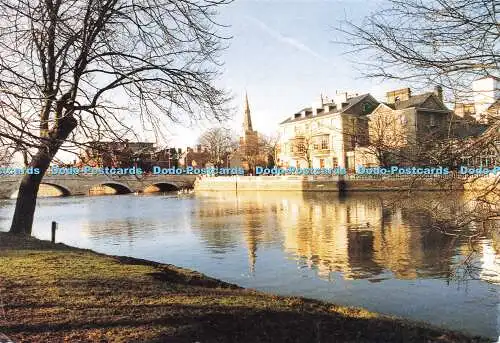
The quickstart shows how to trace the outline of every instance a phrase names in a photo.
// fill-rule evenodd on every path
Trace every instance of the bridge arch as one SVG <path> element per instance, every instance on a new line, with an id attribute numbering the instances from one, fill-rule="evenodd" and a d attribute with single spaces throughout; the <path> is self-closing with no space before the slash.
<path id="1" fill-rule="evenodd" d="M 60 192 L 61 192 L 61 195 L 59 196 L 69 196 L 72 194 L 70 190 L 66 187 L 62 185 L 56 183 L 46 182 L 42 182 L 41 185 L 46 185 L 54 188 Z"/>
<path id="2" fill-rule="evenodd" d="M 150 184 L 143 189 L 144 194 L 145 193 L 150 193 L 163 192 L 176 191 L 180 189 L 182 187 L 180 187 L 174 183 L 170 182 L 156 182 Z"/>
<path id="3" fill-rule="evenodd" d="M 88 195 L 103 195 L 124 194 L 133 193 L 133 191 L 130 187 L 125 184 L 118 182 L 111 181 L 109 182 L 104 182 L 95 184 L 90 187 L 88 191 Z"/>
<path id="4" fill-rule="evenodd" d="M 49 182 L 41 182 L 38 193 L 38 197 L 66 197 L 72 195 L 71 191 L 66 187 L 60 184 Z M 16 188 L 11 195 L 10 198 L 13 199 L 17 198 L 18 194 L 18 188 Z"/>

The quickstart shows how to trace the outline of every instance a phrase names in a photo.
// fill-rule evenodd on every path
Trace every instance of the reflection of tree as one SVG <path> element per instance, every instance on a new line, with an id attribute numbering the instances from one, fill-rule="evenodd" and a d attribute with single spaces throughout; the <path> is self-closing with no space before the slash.
<path id="1" fill-rule="evenodd" d="M 239 233 L 229 224 L 223 219 L 231 218 L 232 213 L 229 208 L 222 206 L 213 206 L 207 207 L 205 203 L 195 208 L 193 215 L 193 230 L 196 230 L 207 247 L 212 253 L 219 254 L 225 254 L 226 252 L 234 250 L 237 246 L 238 238 Z"/>
<path id="2" fill-rule="evenodd" d="M 223 202 L 217 202 L 208 207 L 201 206 L 197 209 L 196 216 L 201 221 L 194 226 L 198 229 L 201 237 L 208 247 L 214 253 L 223 254 L 238 247 L 239 235 L 242 234 L 248 251 L 248 260 L 250 272 L 254 272 L 256 262 L 258 245 L 263 240 L 263 225 L 261 212 L 256 208 L 259 204 L 243 204 L 243 208 L 234 212 L 234 202 L 225 203 Z M 235 227 L 242 231 L 236 231 Z M 228 218 L 230 222 L 228 225 Z"/>

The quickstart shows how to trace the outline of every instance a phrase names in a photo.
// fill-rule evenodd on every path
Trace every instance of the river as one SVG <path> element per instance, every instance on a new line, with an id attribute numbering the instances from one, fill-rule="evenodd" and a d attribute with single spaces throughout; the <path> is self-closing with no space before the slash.
<path id="1" fill-rule="evenodd" d="M 443 327 L 495 338 L 500 336 L 500 239 L 496 233 L 480 236 L 467 269 L 460 262 L 472 252 L 466 238 L 445 235 L 430 226 L 430 212 L 421 209 L 415 201 L 400 201 L 395 193 L 362 193 L 341 198 L 335 193 L 314 193 L 242 192 L 235 193 L 198 193 L 194 196 L 180 197 L 175 194 L 45 198 L 38 200 L 33 235 L 42 239 L 50 239 L 50 221 L 58 221 L 57 241 L 109 254 L 130 256 L 178 265 L 242 286 L 284 295 L 294 295 L 330 301 L 338 304 L 362 307 L 373 311 L 431 323 Z M 14 200 L 0 200 L 0 229 L 8 228 L 14 205 Z M 414 199 L 433 199 L 433 195 L 421 194 Z M 473 232 L 476 228 L 470 227 L 458 234 Z M 459 194 L 453 201 L 461 201 Z"/>

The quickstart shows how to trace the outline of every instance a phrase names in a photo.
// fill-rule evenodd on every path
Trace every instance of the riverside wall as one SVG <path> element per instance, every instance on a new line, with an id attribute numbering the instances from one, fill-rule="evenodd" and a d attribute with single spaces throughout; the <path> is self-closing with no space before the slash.
<path id="1" fill-rule="evenodd" d="M 463 183 L 460 179 L 454 179 L 450 177 L 368 177 L 361 178 L 354 176 L 221 176 L 219 177 L 204 177 L 197 180 L 194 186 L 195 190 L 202 191 L 316 191 L 339 192 L 387 191 L 418 190 L 425 191 L 464 190 Z"/>

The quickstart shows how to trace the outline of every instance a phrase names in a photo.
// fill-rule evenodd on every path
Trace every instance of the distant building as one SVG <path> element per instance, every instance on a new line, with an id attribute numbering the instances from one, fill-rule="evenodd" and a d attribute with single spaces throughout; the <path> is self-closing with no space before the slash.
<path id="1" fill-rule="evenodd" d="M 210 166 L 210 154 L 206 148 L 202 148 L 202 145 L 197 145 L 196 150 L 195 150 L 190 147 L 187 148 L 185 152 L 181 154 L 179 161 L 179 165 L 182 167 L 195 167 L 202 168 Z"/>
<path id="2" fill-rule="evenodd" d="M 233 168 L 243 168 L 248 173 L 252 173 L 254 168 L 257 166 L 267 165 L 269 159 L 266 155 L 262 140 L 260 140 L 258 132 L 253 129 L 251 117 L 251 113 L 247 94 L 245 94 L 244 114 L 243 119 L 242 136 L 240 136 L 238 148 L 229 155 L 229 166 Z"/>
<path id="3" fill-rule="evenodd" d="M 457 148 L 460 152 L 461 160 L 461 164 L 476 168 L 480 167 L 487 168 L 494 168 L 500 164 L 500 122 L 498 122 L 494 125 L 489 126 L 483 125 L 476 125 L 479 127 L 478 134 L 474 135 L 470 135 L 461 141 L 461 144 Z"/>
<path id="4" fill-rule="evenodd" d="M 152 162 L 156 165 L 162 168 L 166 168 L 177 167 L 179 166 L 179 161 L 182 155 L 182 149 L 178 148 L 165 148 L 159 150 L 154 153 L 154 158 Z"/>
<path id="5" fill-rule="evenodd" d="M 282 122 L 279 129 L 280 140 L 277 151 L 277 164 L 283 167 L 295 167 L 332 168 L 339 167 L 350 169 L 355 168 L 355 162 L 350 152 L 354 151 L 355 147 L 363 143 L 367 136 L 367 123 L 366 116 L 374 110 L 379 103 L 369 94 L 358 95 L 343 92 L 337 93 L 332 101 L 322 97 L 319 103 L 301 110 Z"/>
<path id="6" fill-rule="evenodd" d="M 135 166 L 140 168 L 145 172 L 151 171 L 152 167 L 156 165 L 165 168 L 178 166 L 181 149 L 169 148 L 158 149 L 154 143 L 148 142 L 132 142 L 125 140 L 126 141 L 104 142 L 92 142 L 83 150 L 77 163 L 78 166 L 88 165 L 94 167 L 130 167 Z"/>
<path id="7" fill-rule="evenodd" d="M 243 126 L 243 136 L 240 137 L 239 146 L 239 150 L 244 158 L 250 156 L 258 155 L 259 151 L 259 142 L 258 135 L 257 131 L 253 131 L 250 108 L 248 99 L 248 95 L 246 93 L 245 98 L 245 104 Z"/>
<path id="8" fill-rule="evenodd" d="M 482 78 L 474 81 L 472 85 L 476 118 L 478 120 L 485 120 L 487 113 L 488 109 L 500 98 L 500 78 L 492 76 Z"/>
<path id="9" fill-rule="evenodd" d="M 456 115 L 463 117 L 469 116 L 482 123 L 488 123 L 499 119 L 498 112 L 499 105 L 498 104 L 500 97 L 500 78 L 493 76 L 476 79 L 472 84 L 472 95 L 469 101 L 455 104 L 454 111 Z"/>
<path id="10" fill-rule="evenodd" d="M 130 167 L 139 159 L 146 156 L 150 158 L 155 153 L 155 144 L 148 142 L 130 142 L 126 140 L 124 141 L 103 142 L 99 141 L 90 142 L 80 155 L 78 164 L 83 165 L 88 165 L 96 167 Z"/>

